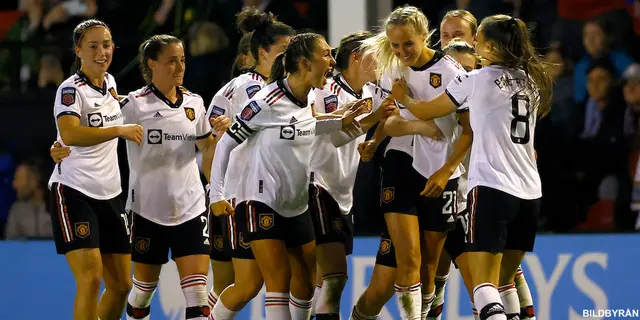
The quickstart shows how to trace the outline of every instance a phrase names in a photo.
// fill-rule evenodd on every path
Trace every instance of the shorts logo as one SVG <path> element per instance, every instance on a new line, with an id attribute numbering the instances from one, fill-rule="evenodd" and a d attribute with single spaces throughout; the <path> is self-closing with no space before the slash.
<path id="1" fill-rule="evenodd" d="M 337 233 L 342 233 L 343 229 L 343 223 L 341 218 L 334 218 L 332 221 L 332 226 L 333 230 Z"/>
<path id="2" fill-rule="evenodd" d="M 147 134 L 148 145 L 149 144 L 162 144 L 162 130 L 160 129 L 148 129 Z"/>
<path id="3" fill-rule="evenodd" d="M 219 251 L 223 251 L 224 247 L 224 244 L 223 237 L 218 235 L 215 235 L 213 245 L 214 243 L 214 248 Z"/>
<path id="4" fill-rule="evenodd" d="M 102 114 L 99 112 L 95 113 L 88 113 L 87 118 L 88 116 L 88 126 L 91 127 L 102 127 L 103 125 L 103 121 Z"/>
<path id="5" fill-rule="evenodd" d="M 150 239 L 148 238 L 136 237 L 135 246 L 135 250 L 140 253 L 145 253 L 149 250 L 150 246 Z"/>
<path id="6" fill-rule="evenodd" d="M 109 93 L 117 100 L 115 101 L 120 101 L 120 100 L 114 88 L 112 87 L 108 89 Z"/>
<path id="7" fill-rule="evenodd" d="M 184 109 L 186 117 L 191 121 L 194 121 L 195 119 L 195 110 L 192 108 L 185 107 Z"/>
<path id="8" fill-rule="evenodd" d="M 90 226 L 88 222 L 78 222 L 74 224 L 75 228 L 75 232 L 76 236 L 83 239 L 87 237 L 90 233 Z"/>
<path id="9" fill-rule="evenodd" d="M 430 73 L 429 81 L 430 85 L 434 88 L 439 88 L 442 84 L 441 74 L 435 73 Z"/>
<path id="10" fill-rule="evenodd" d="M 262 229 L 267 230 L 268 230 L 273 227 L 274 223 L 274 216 L 271 212 L 266 214 L 260 214 L 259 217 L 259 224 Z"/>
<path id="11" fill-rule="evenodd" d="M 66 87 L 61 89 L 61 103 L 66 106 L 70 106 L 75 103 L 76 99 L 76 89 L 72 87 Z"/>
<path id="12" fill-rule="evenodd" d="M 394 187 L 389 187 L 387 188 L 383 188 L 382 195 L 382 200 L 384 203 L 388 203 L 392 201 L 394 198 Z"/>
<path id="13" fill-rule="evenodd" d="M 391 240 L 387 239 L 381 239 L 379 250 L 379 252 L 383 255 L 389 253 L 391 248 Z"/>
<path id="14" fill-rule="evenodd" d="M 253 86 L 249 86 L 246 90 L 247 94 L 250 99 L 261 89 L 260 85 L 251 85 Z"/>
<path id="15" fill-rule="evenodd" d="M 249 243 L 244 241 L 243 235 L 241 231 L 239 234 L 239 242 L 240 246 L 246 249 L 248 249 L 250 248 L 250 244 Z"/>
<path id="16" fill-rule="evenodd" d="M 324 98 L 325 110 L 326 113 L 330 113 L 335 111 L 337 108 L 338 103 L 338 99 L 337 96 L 333 95 L 331 95 Z"/>
<path id="17" fill-rule="evenodd" d="M 256 101 L 251 101 L 249 104 L 244 107 L 240 114 L 240 118 L 243 120 L 248 121 L 250 120 L 257 114 L 261 111 L 261 109 Z"/>
<path id="18" fill-rule="evenodd" d="M 280 137 L 280 139 L 290 140 L 294 140 L 295 136 L 295 126 L 293 125 L 289 125 L 287 126 L 281 126 Z"/>

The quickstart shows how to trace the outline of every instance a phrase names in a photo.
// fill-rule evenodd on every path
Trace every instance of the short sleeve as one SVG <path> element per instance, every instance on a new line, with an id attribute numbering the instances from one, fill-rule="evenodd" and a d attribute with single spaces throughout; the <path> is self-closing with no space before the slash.
<path id="1" fill-rule="evenodd" d="M 221 95 L 218 95 L 213 97 L 206 114 L 206 118 L 207 118 L 209 122 L 211 127 L 213 127 L 213 122 L 216 118 L 220 116 L 225 115 L 230 118 L 234 115 L 230 115 L 231 109 L 231 102 L 225 97 Z"/>
<path id="2" fill-rule="evenodd" d="M 138 114 L 137 112 L 138 108 L 134 105 L 136 101 L 135 98 L 135 92 L 131 92 L 123 99 L 119 102 L 120 104 L 121 112 L 124 118 L 124 123 L 131 124 L 139 124 Z"/>
<path id="3" fill-rule="evenodd" d="M 446 88 L 445 93 L 449 96 L 452 101 L 457 107 L 457 112 L 463 112 L 468 111 L 468 106 L 467 101 L 472 94 L 475 86 L 475 77 L 468 74 L 460 74 L 453 79 Z"/>
<path id="4" fill-rule="evenodd" d="M 383 100 L 388 96 L 388 92 L 384 90 L 380 87 L 374 84 L 371 83 L 367 84 L 367 85 L 371 92 L 372 100 L 372 112 L 377 110 L 382 103 Z"/>
<path id="5" fill-rule="evenodd" d="M 249 100 L 253 98 L 253 96 L 263 88 L 264 84 L 259 81 L 252 79 L 242 84 L 234 90 L 234 100 L 239 99 L 238 101 L 242 104 L 246 103 Z"/>
<path id="6" fill-rule="evenodd" d="M 196 109 L 197 114 L 196 115 L 196 133 L 197 139 L 201 139 L 206 138 L 211 134 L 211 128 L 205 107 L 202 98 L 198 97 L 198 105 Z"/>
<path id="7" fill-rule="evenodd" d="M 271 126 L 271 118 L 270 114 L 271 110 L 269 106 L 261 100 L 250 100 L 241 111 L 240 113 L 235 116 L 235 122 L 226 132 L 239 143 L 241 143 L 255 133 L 266 127 Z"/>
<path id="8" fill-rule="evenodd" d="M 338 109 L 338 98 L 336 95 L 326 91 L 322 89 L 315 89 L 314 91 L 315 99 L 314 108 L 316 112 L 321 113 L 332 113 Z"/>
<path id="9" fill-rule="evenodd" d="M 65 81 L 58 89 L 56 94 L 54 107 L 54 111 L 56 118 L 65 115 L 71 115 L 80 118 L 82 113 L 81 111 L 82 107 L 82 102 L 79 95 L 77 87 Z"/>

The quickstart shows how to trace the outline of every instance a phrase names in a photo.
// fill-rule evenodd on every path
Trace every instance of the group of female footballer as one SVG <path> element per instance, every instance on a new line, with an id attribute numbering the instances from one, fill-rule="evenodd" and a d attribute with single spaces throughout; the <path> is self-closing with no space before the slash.
<path id="1" fill-rule="evenodd" d="M 353 191 L 359 168 L 375 159 L 378 178 L 375 196 L 355 200 L 379 202 L 385 225 L 369 285 L 352 310 L 350 319 L 374 319 L 395 292 L 402 319 L 441 319 L 445 283 L 452 263 L 459 268 L 478 319 L 535 319 L 531 295 L 519 266 L 526 252 L 533 250 L 541 193 L 534 146 L 536 118 L 549 112 L 552 83 L 534 49 L 524 21 L 504 15 L 489 16 L 479 24 L 469 11 L 448 11 L 440 25 L 440 48 L 429 48 L 432 31 L 424 14 L 414 6 L 396 8 L 385 20 L 381 33 L 357 32 L 344 37 L 334 50 L 320 34 L 299 33 L 270 14 L 247 8 L 238 14 L 237 27 L 243 34 L 230 81 L 217 92 L 207 109 L 202 98 L 181 86 L 185 70 L 184 43 L 170 35 L 154 35 L 140 45 L 140 71 L 147 85 L 122 97 L 112 76 L 107 72 L 115 46 L 108 26 L 99 20 L 85 20 L 74 29 L 73 37 L 78 71 L 61 84 L 53 104 L 58 136 L 50 151 L 56 165 L 49 181 L 56 250 L 65 256 L 77 283 L 73 319 L 120 319 L 126 305 L 126 319 L 147 319 L 162 267 L 170 255 L 176 263 L 186 303 L 186 319 L 232 319 L 266 285 L 265 319 L 339 319 L 341 295 L 347 281 L 347 257 L 353 250 Z M 119 201 L 121 185 L 117 154 L 117 138 L 125 138 L 130 172 L 126 206 Z M 202 189 L 196 149 L 202 152 L 202 168 L 210 185 Z M 206 294 L 209 259 L 213 270 L 213 289 Z"/>

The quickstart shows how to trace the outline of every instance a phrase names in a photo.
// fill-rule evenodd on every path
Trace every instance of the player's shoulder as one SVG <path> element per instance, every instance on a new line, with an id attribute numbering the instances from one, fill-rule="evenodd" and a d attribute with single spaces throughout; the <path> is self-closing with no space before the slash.
<path id="1" fill-rule="evenodd" d="M 106 72 L 105 75 L 105 79 L 107 83 L 107 86 L 110 87 L 117 88 L 117 86 L 115 78 L 110 73 Z"/>
<path id="2" fill-rule="evenodd" d="M 257 92 L 254 95 L 247 103 L 252 100 L 262 100 L 267 103 L 274 102 L 275 98 L 280 99 L 284 94 L 283 90 L 278 83 L 278 80 L 264 86 Z"/>
<path id="3" fill-rule="evenodd" d="M 236 78 L 234 85 L 237 90 L 241 90 L 245 91 L 248 97 L 251 98 L 259 91 L 265 86 L 265 82 L 261 75 L 253 71 L 247 71 Z"/>
<path id="4" fill-rule="evenodd" d="M 68 88 L 74 89 L 74 93 L 79 87 L 86 85 L 86 80 L 82 77 L 76 73 L 74 73 L 66 79 L 60 84 L 58 88 L 58 92 L 62 92 L 64 88 L 65 89 L 70 89 Z"/>
<path id="5" fill-rule="evenodd" d="M 372 82 L 367 82 L 363 87 L 363 93 L 366 92 L 372 96 L 377 98 L 384 99 L 388 94 L 389 93 L 377 84 Z"/>
<path id="6" fill-rule="evenodd" d="M 142 100 L 146 98 L 151 97 L 153 93 L 153 90 L 151 86 L 148 85 L 136 90 L 129 93 L 128 96 L 131 100 Z"/>

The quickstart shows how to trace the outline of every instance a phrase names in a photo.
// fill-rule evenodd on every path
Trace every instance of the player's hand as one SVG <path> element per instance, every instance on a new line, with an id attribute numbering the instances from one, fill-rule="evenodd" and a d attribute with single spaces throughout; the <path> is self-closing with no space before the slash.
<path id="1" fill-rule="evenodd" d="M 359 122 L 356 120 L 355 119 L 352 123 L 344 127 L 343 128 L 342 130 L 350 136 L 354 137 L 355 136 L 359 136 L 362 132 L 361 126 Z"/>
<path id="2" fill-rule="evenodd" d="M 358 145 L 358 152 L 360 153 L 361 159 L 363 162 L 367 162 L 371 160 L 373 157 L 377 149 L 378 145 L 375 141 L 371 140 L 370 140 L 363 142 Z"/>
<path id="3" fill-rule="evenodd" d="M 394 98 L 401 102 L 404 101 L 405 97 L 409 97 L 409 89 L 405 80 L 403 79 L 397 78 L 393 80 L 391 93 Z"/>
<path id="4" fill-rule="evenodd" d="M 417 122 L 417 129 L 418 134 L 428 137 L 434 140 L 443 140 L 444 136 L 434 121 L 430 120 L 431 121 L 421 121 Z"/>
<path id="5" fill-rule="evenodd" d="M 397 108 L 395 104 L 395 102 L 392 96 L 388 96 L 388 97 L 384 99 L 379 107 L 380 111 L 381 122 L 386 121 L 386 120 Z"/>
<path id="6" fill-rule="evenodd" d="M 430 176 L 423 191 L 420 194 L 427 197 L 439 197 L 442 193 L 448 182 L 451 175 L 451 171 L 447 168 L 443 167 Z"/>
<path id="7" fill-rule="evenodd" d="M 142 140 L 143 132 L 142 126 L 135 124 L 130 124 L 126 125 L 120 126 L 120 132 L 119 136 L 124 139 L 135 142 L 137 145 L 141 145 Z"/>
<path id="8" fill-rule="evenodd" d="M 235 212 L 234 208 L 231 205 L 228 201 L 224 200 L 210 204 L 210 209 L 211 211 L 216 217 L 219 216 L 233 215 Z"/>
<path id="9" fill-rule="evenodd" d="M 57 141 L 56 140 L 52 146 L 51 145 L 50 151 L 50 155 L 55 163 L 57 163 L 61 162 L 64 158 L 68 157 L 71 151 L 69 147 L 65 146 L 63 147 L 61 143 Z"/>
<path id="10" fill-rule="evenodd" d="M 349 107 L 344 113 L 342 117 L 342 123 L 343 129 L 348 126 L 354 121 L 356 117 L 366 112 L 367 111 L 367 107 L 366 100 L 358 100 L 358 101 Z"/>
<path id="11" fill-rule="evenodd" d="M 214 131 L 215 132 L 225 132 L 231 125 L 231 121 L 227 116 L 223 115 L 221 115 L 214 119 L 211 124 Z"/>

